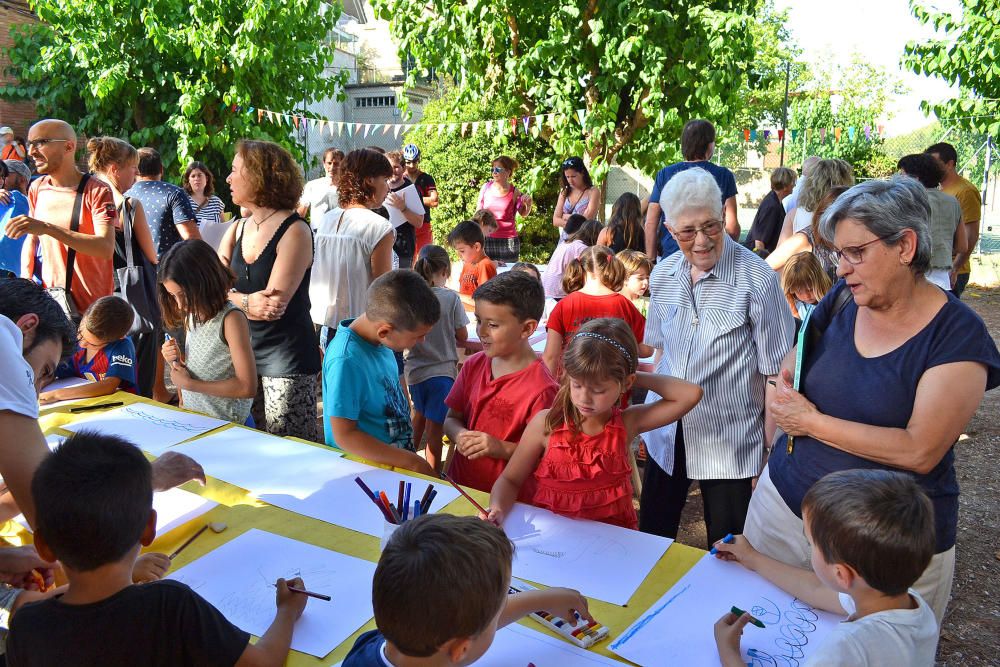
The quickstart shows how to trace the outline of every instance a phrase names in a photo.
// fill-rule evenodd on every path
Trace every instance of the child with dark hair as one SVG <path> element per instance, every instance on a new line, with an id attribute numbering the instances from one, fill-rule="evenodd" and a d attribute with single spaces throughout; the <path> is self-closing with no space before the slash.
<path id="1" fill-rule="evenodd" d="M 91 380 L 91 383 L 39 393 L 39 403 L 43 404 L 66 400 L 104 396 L 121 390 L 136 394 L 135 348 L 127 334 L 134 322 L 134 311 L 128 303 L 119 297 L 106 296 L 98 299 L 85 312 L 78 329 L 78 345 L 72 355 L 57 367 L 55 375 L 56 379 L 75 377 Z"/>
<path id="2" fill-rule="evenodd" d="M 485 238 L 482 229 L 478 223 L 468 220 L 458 224 L 447 237 L 448 244 L 453 247 L 463 262 L 462 269 L 459 280 L 459 292 L 464 303 L 471 305 L 471 296 L 479 286 L 484 284 L 497 275 L 496 266 L 484 251 Z"/>
<path id="3" fill-rule="evenodd" d="M 488 492 L 513 454 L 526 425 L 537 412 L 550 406 L 558 388 L 556 382 L 532 350 L 529 340 L 536 328 L 544 309 L 545 299 L 541 283 L 523 272 L 511 271 L 499 275 L 477 289 L 474 294 L 477 331 L 484 350 L 466 359 L 445 402 L 449 408 L 443 431 L 456 446 L 450 460 L 450 474 L 458 483 Z"/>
<path id="4" fill-rule="evenodd" d="M 935 551 L 933 503 L 909 475 L 890 471 L 858 469 L 834 472 L 817 481 L 804 496 L 802 507 L 805 534 L 812 546 L 812 571 L 796 568 L 758 553 L 746 538 L 738 535 L 733 543 L 716 542 L 719 558 L 736 561 L 813 607 L 847 616 L 810 658 L 808 665 L 891 665 L 933 666 L 939 632 L 934 613 L 913 586 L 925 570 Z M 716 623 L 715 633 L 722 663 L 726 666 L 746 665 L 740 654 L 740 634 L 751 616 L 728 613 Z"/>
<path id="5" fill-rule="evenodd" d="M 511 266 L 510 271 L 519 272 L 523 272 L 534 277 L 541 282 L 542 275 L 536 265 L 524 262 L 518 262 Z"/>
<path id="6" fill-rule="evenodd" d="M 436 245 L 425 245 L 420 250 L 414 269 L 427 281 L 440 305 L 441 316 L 424 340 L 409 349 L 406 358 L 405 372 L 413 407 L 414 443 L 418 448 L 425 432 L 427 436 L 425 457 L 434 470 L 440 470 L 441 465 L 443 425 L 448 409 L 444 402 L 454 383 L 457 372 L 458 352 L 457 347 L 465 344 L 469 320 L 458 294 L 445 286 L 451 274 L 451 260 L 444 248 Z"/>
<path id="7" fill-rule="evenodd" d="M 61 562 L 69 583 L 63 594 L 22 607 L 13 617 L 6 655 L 8 665 L 138 665 L 153 666 L 196 665 L 283 665 L 288 655 L 294 624 L 303 611 L 308 597 L 290 591 L 288 586 L 303 587 L 301 579 L 276 580 L 277 613 L 273 623 L 256 644 L 249 644 L 250 635 L 231 624 L 218 610 L 183 583 L 166 580 L 134 586 L 132 569 L 142 545 L 149 545 L 155 537 L 156 512 L 152 509 L 152 473 L 150 464 L 136 446 L 119 438 L 85 431 L 72 435 L 39 466 L 31 485 L 36 509 L 35 544 L 41 556 Z"/>
<path id="8" fill-rule="evenodd" d="M 441 307 L 436 295 L 421 275 L 411 270 L 393 270 L 377 278 L 368 289 L 366 311 L 359 318 L 341 321 L 335 336 L 329 345 L 323 361 L 323 418 L 326 444 L 338 447 L 368 460 L 433 476 L 435 472 L 425 459 L 416 454 L 409 407 L 399 379 L 399 370 L 393 353 L 410 349 L 425 339 L 441 316 Z"/>
<path id="9" fill-rule="evenodd" d="M 372 601 L 377 629 L 362 634 L 344 660 L 343 667 L 409 667 L 419 665 L 470 665 L 489 650 L 497 630 L 537 610 L 544 610 L 566 619 L 573 619 L 577 612 L 582 621 L 592 621 L 585 598 L 575 590 L 560 587 L 509 594 L 514 546 L 500 528 L 472 517 L 460 517 L 444 514 L 430 514 L 405 523 L 393 534 L 380 557 L 373 581 Z"/>
<path id="10" fill-rule="evenodd" d="M 186 240 L 175 245 L 162 256 L 158 270 L 158 291 L 160 307 L 165 325 L 173 329 L 184 327 L 186 333 L 184 354 L 175 339 L 167 339 L 162 346 L 162 354 L 185 408 L 240 424 L 247 423 L 257 388 L 257 374 L 248 321 L 245 313 L 228 300 L 228 293 L 236 281 L 232 271 L 220 262 L 215 251 L 203 240 Z"/>
<path id="11" fill-rule="evenodd" d="M 636 340 L 628 325 L 620 319 L 603 318 L 584 323 L 567 347 L 563 360 L 565 372 L 551 409 L 538 412 L 525 429 L 517 449 L 493 487 L 487 519 L 500 526 L 524 487 L 533 488 L 530 503 L 569 517 L 590 519 L 637 530 L 638 520 L 633 501 L 632 469 L 628 446 L 639 435 L 677 421 L 700 401 L 702 392 L 697 385 L 665 375 L 637 373 L 638 351 Z M 657 392 L 661 400 L 621 409 L 621 399 L 628 396 L 633 386 Z"/>

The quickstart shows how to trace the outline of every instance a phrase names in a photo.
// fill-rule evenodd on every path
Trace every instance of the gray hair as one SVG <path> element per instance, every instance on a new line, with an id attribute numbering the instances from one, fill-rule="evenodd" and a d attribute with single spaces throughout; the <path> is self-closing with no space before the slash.
<path id="1" fill-rule="evenodd" d="M 814 164 L 803 177 L 804 181 L 796 205 L 810 212 L 814 212 L 830 189 L 837 186 L 845 186 L 849 187 L 855 184 L 853 170 L 850 164 L 843 160 L 837 159 L 823 159 Z"/>
<path id="2" fill-rule="evenodd" d="M 912 230 L 916 235 L 916 249 L 910 268 L 915 274 L 925 274 L 930 268 L 932 246 L 929 225 L 931 211 L 925 188 L 913 178 L 897 175 L 885 180 L 873 180 L 864 182 L 851 188 L 832 203 L 820 221 L 820 235 L 832 245 L 837 225 L 842 221 L 849 218 L 860 223 L 888 246 L 896 245 L 905 230 Z"/>
<path id="3" fill-rule="evenodd" d="M 713 176 L 703 168 L 691 168 L 673 176 L 664 187 L 661 193 L 659 203 L 663 211 L 666 222 L 672 226 L 678 217 L 685 212 L 692 209 L 709 209 L 715 219 L 722 219 L 722 196 L 721 191 Z"/>

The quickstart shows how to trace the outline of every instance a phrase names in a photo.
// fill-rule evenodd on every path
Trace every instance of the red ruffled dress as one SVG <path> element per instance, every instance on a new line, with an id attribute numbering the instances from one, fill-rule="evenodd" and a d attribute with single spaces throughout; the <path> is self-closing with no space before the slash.
<path id="1" fill-rule="evenodd" d="M 550 434 L 547 448 L 534 474 L 535 488 L 532 504 L 564 516 L 593 520 L 637 530 L 638 523 L 633 501 L 632 471 L 628 450 L 627 434 L 619 407 L 615 408 L 611 418 L 601 433 L 591 436 L 574 431 L 565 423 Z"/>

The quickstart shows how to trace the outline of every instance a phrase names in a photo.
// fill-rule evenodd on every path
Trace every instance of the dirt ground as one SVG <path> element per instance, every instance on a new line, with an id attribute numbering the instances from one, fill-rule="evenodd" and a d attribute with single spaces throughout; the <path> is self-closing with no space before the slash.
<path id="1" fill-rule="evenodd" d="M 946 667 L 990 665 L 1000 665 L 1000 521 L 997 516 L 1000 497 L 1000 466 L 997 462 L 997 453 L 1000 449 L 1000 389 L 987 393 L 956 449 L 956 467 L 961 490 L 956 555 L 956 567 L 952 597 L 944 619 L 936 664 Z M 1000 345 L 1000 289 L 983 289 L 972 286 L 963 294 L 963 300 L 984 319 L 995 341 Z M 705 535 L 700 494 L 695 485 L 692 490 L 682 520 L 678 542 L 705 549 Z"/>

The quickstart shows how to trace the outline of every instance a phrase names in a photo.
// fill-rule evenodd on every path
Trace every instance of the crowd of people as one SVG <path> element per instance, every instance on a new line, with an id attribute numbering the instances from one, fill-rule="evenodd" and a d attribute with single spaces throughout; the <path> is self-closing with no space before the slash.
<path id="1" fill-rule="evenodd" d="M 521 262 L 516 217 L 530 215 L 533 199 L 513 184 L 517 162 L 500 154 L 479 194 L 477 215 L 434 239 L 430 215 L 442 196 L 412 143 L 397 151 L 328 149 L 322 156 L 324 175 L 307 183 L 289 151 L 269 141 L 239 141 L 226 181 L 239 216 L 231 221 L 203 162 L 189 164 L 180 187 L 164 181 L 160 154 L 107 136 L 87 141 L 89 174 L 76 167 L 77 135 L 63 120 L 33 124 L 24 145 L 39 174 L 34 180 L 18 159 L 0 163 L 6 219 L 0 250 L 0 336 L 4 381 L 0 405 L 0 469 L 13 501 L 35 527 L 39 548 L 18 560 L 46 571 L 58 557 L 70 578 L 64 603 L 94 602 L 119 591 L 95 580 L 93 569 L 114 563 L 122 586 L 163 569 L 148 559 L 134 566 L 150 498 L 124 480 L 116 492 L 135 506 L 132 529 L 81 509 L 72 522 L 95 521 L 94 535 L 121 535 L 123 548 L 101 560 L 63 531 L 60 475 L 99 475 L 115 466 L 160 489 L 204 474 L 183 456 L 161 456 L 152 466 L 94 435 L 76 436 L 51 457 L 37 428 L 38 403 L 129 391 L 271 433 L 326 443 L 371 461 L 434 476 L 445 469 L 456 482 L 491 494 L 482 522 L 436 516 L 405 524 L 390 541 L 375 575 L 376 632 L 363 635 L 344 665 L 400 665 L 445 651 L 463 665 L 489 647 L 480 634 L 544 606 L 587 617 L 586 602 L 576 592 L 553 588 L 526 606 L 491 591 L 490 577 L 510 578 L 509 544 L 499 529 L 515 501 L 675 539 L 693 480 L 700 486 L 707 544 L 816 606 L 846 615 L 863 631 L 834 633 L 827 655 L 854 651 L 872 665 L 893 645 L 913 664 L 930 664 L 954 575 L 958 492 L 954 446 L 986 391 L 1000 384 L 1000 356 L 982 320 L 961 301 L 981 220 L 977 189 L 957 173 L 955 148 L 943 143 L 900 159 L 898 176 L 858 183 L 848 162 L 811 157 L 796 171 L 780 168 L 742 244 L 733 172 L 713 163 L 716 130 L 707 120 L 689 121 L 681 136 L 682 161 L 659 170 L 649 201 L 622 194 L 602 224 L 604 204 L 583 160 L 573 156 L 560 164 L 561 191 L 551 218 L 560 238 L 546 267 Z M 216 640 L 220 661 L 231 665 L 247 651 L 283 656 L 301 604 L 278 582 L 279 619 L 256 647 L 185 592 L 170 592 L 172 604 L 194 604 L 209 619 L 198 638 Z M 425 645 L 395 622 L 409 605 L 479 598 L 465 630 Z M 11 665 L 36 648 L 49 599 L 14 618 Z M 726 614 L 715 628 L 723 662 L 739 664 L 739 633 L 750 617 Z M 477 553 L 493 567 L 454 578 L 445 544 Z M 421 570 L 421 585 L 385 587 L 417 574 L 400 572 L 399 559 L 418 551 L 446 580 Z M 13 588 L 0 601 L 11 611 L 49 594 Z M 71 375 L 93 381 L 69 389 L 44 390 L 52 379 Z M 460 258 L 455 272 L 447 246 Z"/>

